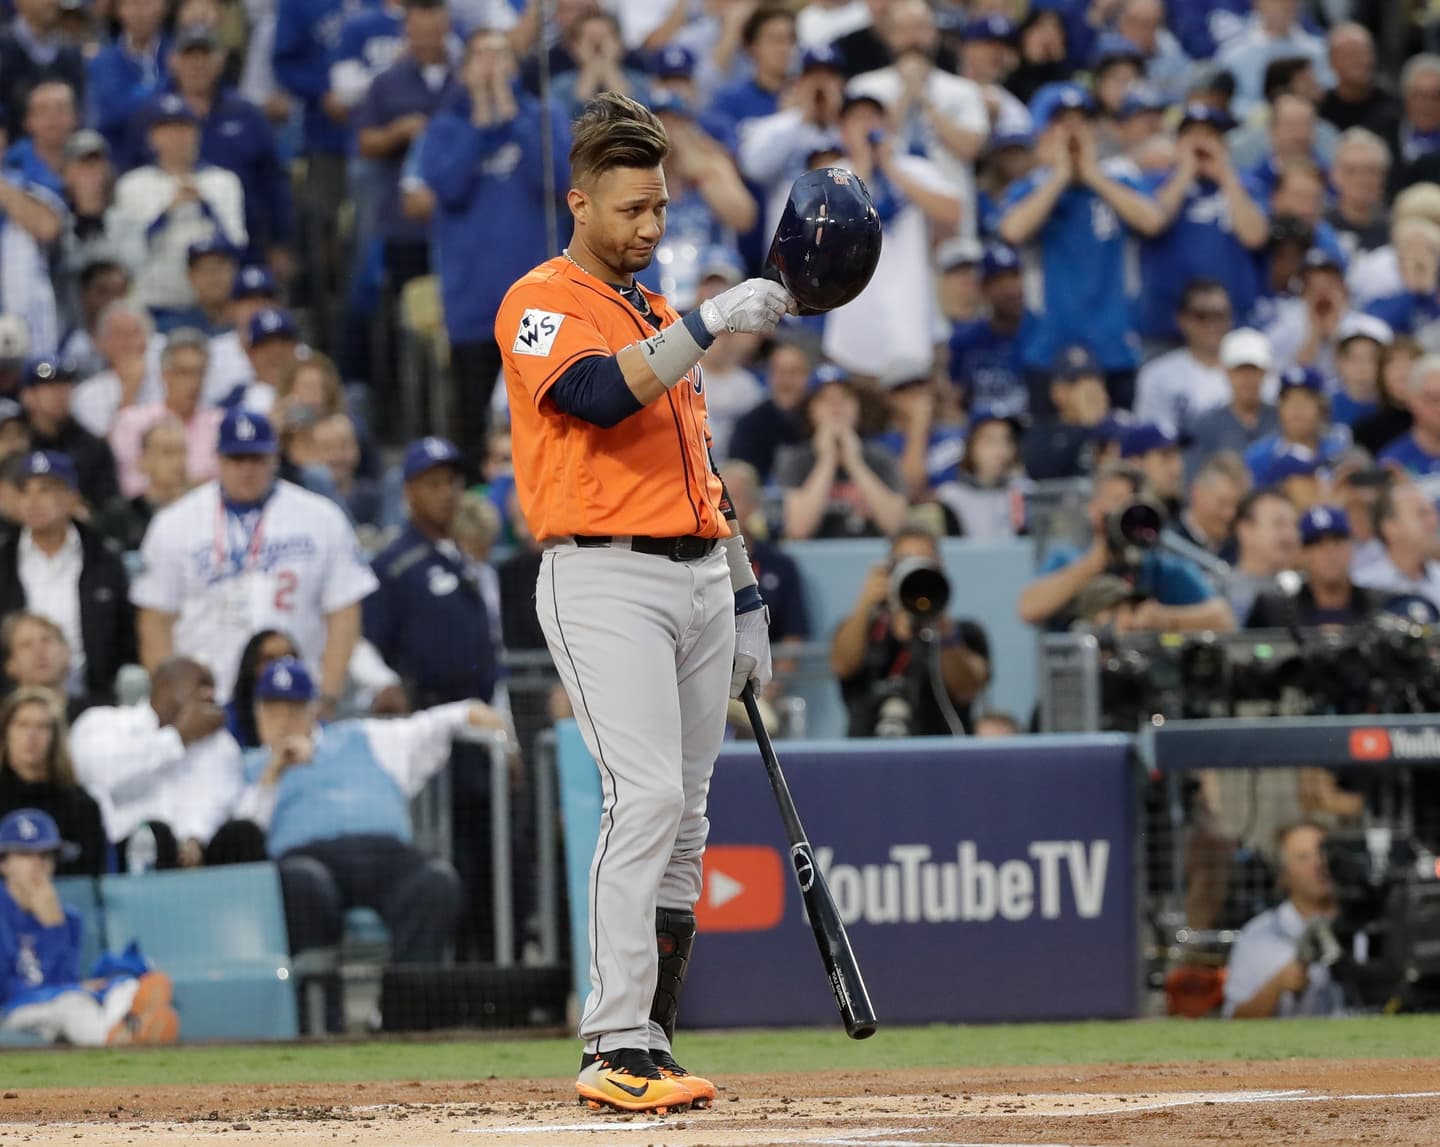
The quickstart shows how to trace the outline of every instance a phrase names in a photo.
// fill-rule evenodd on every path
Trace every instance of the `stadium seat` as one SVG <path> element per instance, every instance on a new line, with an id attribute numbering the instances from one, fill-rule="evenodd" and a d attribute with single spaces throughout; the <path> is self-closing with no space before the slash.
<path id="1" fill-rule="evenodd" d="M 107 946 L 116 951 L 135 938 L 146 956 L 173 978 L 183 1039 L 291 1039 L 297 1035 L 297 1016 L 279 880 L 273 864 L 251 864 L 202 870 L 153 873 L 140 877 L 104 876 L 100 891 L 105 908 Z"/>
<path id="2" fill-rule="evenodd" d="M 79 966 L 82 976 L 88 974 L 104 947 L 104 917 L 97 880 L 89 876 L 58 877 L 54 882 L 61 904 L 78 912 L 83 924 Z"/>

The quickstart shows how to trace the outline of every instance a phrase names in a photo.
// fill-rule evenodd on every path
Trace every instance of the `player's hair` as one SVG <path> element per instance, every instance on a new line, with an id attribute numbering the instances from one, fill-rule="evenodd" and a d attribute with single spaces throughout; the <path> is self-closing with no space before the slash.
<path id="1" fill-rule="evenodd" d="M 572 184 L 578 186 L 591 182 L 614 168 L 652 169 L 660 166 L 670 151 L 670 143 L 663 127 L 654 113 L 628 96 L 613 91 L 602 93 L 588 103 L 573 127 L 573 142 L 570 154 Z"/>
<path id="2" fill-rule="evenodd" d="M 793 28 L 797 20 L 793 9 L 787 5 L 776 0 L 766 0 L 746 18 L 741 30 L 741 43 L 746 48 L 751 47 L 769 22 L 776 19 L 786 19 Z"/>
<path id="3" fill-rule="evenodd" d="M 17 611 L 6 616 L 3 623 L 0 623 L 0 650 L 7 661 L 11 654 L 13 642 L 18 631 L 23 625 L 32 624 L 46 630 L 68 648 L 68 643 L 62 630 L 53 620 L 40 614 L 23 611 Z"/>
<path id="4" fill-rule="evenodd" d="M 0 769 L 9 767 L 8 730 L 20 709 L 28 705 L 40 705 L 45 709 L 51 728 L 51 742 L 47 756 L 47 778 L 53 785 L 63 788 L 73 788 L 77 786 L 73 762 L 69 752 L 65 711 L 60 697 L 52 690 L 42 687 L 30 686 L 17 689 L 0 706 Z"/>

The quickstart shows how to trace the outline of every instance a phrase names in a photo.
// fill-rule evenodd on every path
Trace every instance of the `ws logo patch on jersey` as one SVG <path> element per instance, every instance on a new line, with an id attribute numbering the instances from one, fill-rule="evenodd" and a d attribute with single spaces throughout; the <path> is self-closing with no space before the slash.
<path id="1" fill-rule="evenodd" d="M 511 353 L 539 357 L 548 357 L 566 316 L 536 308 L 528 308 L 522 316 Z"/>

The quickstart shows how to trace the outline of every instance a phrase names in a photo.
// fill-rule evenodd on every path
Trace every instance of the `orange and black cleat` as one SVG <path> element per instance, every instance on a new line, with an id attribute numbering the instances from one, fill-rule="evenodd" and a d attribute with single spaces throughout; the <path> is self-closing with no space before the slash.
<path id="1" fill-rule="evenodd" d="M 663 1073 L 648 1050 L 630 1048 L 582 1056 L 581 1067 L 576 1086 L 581 1102 L 594 1110 L 608 1109 L 630 1112 L 655 1112 L 661 1114 L 689 1109 L 697 1096 L 680 1078 Z"/>

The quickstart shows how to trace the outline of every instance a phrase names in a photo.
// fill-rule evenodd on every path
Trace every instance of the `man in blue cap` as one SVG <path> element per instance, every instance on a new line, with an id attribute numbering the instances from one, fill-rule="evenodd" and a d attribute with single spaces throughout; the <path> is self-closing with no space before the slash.
<path id="1" fill-rule="evenodd" d="M 1177 433 L 1171 426 L 1162 423 L 1141 421 L 1131 424 L 1122 431 L 1120 443 L 1122 461 L 1138 467 L 1143 475 L 1150 494 L 1163 503 L 1173 518 L 1179 512 L 1182 502 L 1184 479 L 1184 462 Z"/>
<path id="2" fill-rule="evenodd" d="M 1297 586 L 1260 593 L 1245 623 L 1247 628 L 1303 628 L 1364 624 L 1384 609 L 1392 596 L 1389 592 L 1353 584 L 1350 573 L 1353 551 L 1349 521 L 1342 508 L 1320 504 L 1307 510 L 1300 519 L 1300 565 L 1306 579 Z"/>
<path id="3" fill-rule="evenodd" d="M 949 346 L 949 378 L 964 393 L 966 404 L 997 407 L 1011 413 L 1022 413 L 1029 403 L 1021 366 L 1018 335 L 1024 316 L 1024 292 L 1019 258 L 1010 247 L 996 243 L 985 249 L 981 264 L 981 285 L 989 315 L 954 327 Z"/>
<path id="4" fill-rule="evenodd" d="M 229 305 L 225 322 L 226 329 L 212 336 L 209 351 L 209 360 L 202 397 L 202 405 L 219 405 L 242 382 L 248 383 L 253 373 L 248 361 L 243 339 L 252 317 L 262 310 L 280 305 L 281 297 L 278 285 L 271 271 L 262 265 L 239 267 L 234 273 Z"/>
<path id="5" fill-rule="evenodd" d="M 228 408 L 240 408 L 267 414 L 274 406 L 276 388 L 286 372 L 294 364 L 303 340 L 297 323 L 289 311 L 276 307 L 265 307 L 252 315 L 241 335 L 249 376 L 236 380 L 229 393 L 220 399 L 219 404 Z"/>
<path id="6" fill-rule="evenodd" d="M 1024 441 L 1026 473 L 1035 480 L 1080 477 L 1090 470 L 1089 449 L 1093 432 L 1110 410 L 1103 368 L 1093 353 L 1083 343 L 1065 347 L 1059 354 L 1049 375 L 1048 406 L 1056 412 L 1052 417 L 1038 420 Z"/>
<path id="7" fill-rule="evenodd" d="M 122 665 L 135 661 L 135 616 L 128 602 L 129 580 L 123 561 L 90 526 L 75 520 L 79 504 L 77 472 L 73 462 L 64 454 L 37 450 L 23 457 L 19 470 L 21 530 L 0 545 L 0 614 L 25 609 L 49 618 L 61 629 L 72 652 L 68 695 L 98 703 L 113 697 L 115 677 Z"/>
<path id="8" fill-rule="evenodd" d="M 76 852 L 76 846 L 62 839 L 55 821 L 44 811 L 27 807 L 13 811 L 0 820 L 0 1030 L 30 1032 L 50 1041 L 86 1046 L 173 1042 L 179 1033 L 179 1019 L 171 1004 L 173 988 L 168 976 L 152 971 L 138 953 L 110 961 L 112 965 L 129 964 L 124 975 L 83 980 L 79 963 L 84 923 L 77 911 L 61 903 L 54 884 L 56 860 Z"/>
<path id="9" fill-rule="evenodd" d="M 89 432 L 74 418 L 71 404 L 78 378 L 71 363 L 45 356 L 27 361 L 22 374 L 20 400 L 29 423 L 32 448 L 66 455 L 74 465 L 80 493 L 90 507 L 97 510 L 118 492 L 116 466 L 112 451 L 106 441 Z"/>
<path id="10" fill-rule="evenodd" d="M 1137 179 L 1108 175 L 1099 162 L 1090 95 L 1076 84 L 1053 84 L 1041 89 L 1031 101 L 1042 167 L 1010 187 L 1001 208 L 999 236 L 1013 246 L 1036 243 L 1045 277 L 1042 304 L 1028 315 L 1021 358 L 1030 376 L 1032 413 L 1049 412 L 1049 367 L 1058 351 L 1082 339 L 1098 349 L 1113 403 L 1129 407 L 1140 353 L 1130 296 L 1124 289 L 1127 237 L 1131 231 L 1143 236 L 1157 235 L 1167 223 L 1167 214 Z"/>
<path id="11" fill-rule="evenodd" d="M 230 329 L 230 308 L 239 255 L 223 236 L 216 234 L 191 244 L 186 253 L 187 275 L 194 297 L 193 305 L 185 308 L 156 310 L 153 314 L 156 332 L 163 335 L 183 327 L 199 330 L 211 337 Z"/>
<path id="12" fill-rule="evenodd" d="M 1329 416 L 1330 403 L 1323 376 L 1313 368 L 1295 366 L 1281 371 L 1276 409 L 1278 424 L 1277 430 L 1253 443 L 1245 452 L 1244 459 L 1258 482 L 1264 482 L 1266 473 L 1275 459 L 1297 447 L 1316 457 L 1317 466 L 1333 465 L 1351 444 L 1350 427 L 1331 424 Z"/>
<path id="13" fill-rule="evenodd" d="M 256 686 L 256 724 L 262 747 L 246 754 L 247 793 L 240 799 L 240 813 L 266 829 L 269 854 L 278 861 L 292 949 L 332 948 L 339 943 L 346 908 L 368 906 L 379 912 L 392 937 L 392 959 L 398 964 L 438 964 L 449 954 L 462 890 L 454 869 L 445 861 L 429 859 L 413 845 L 409 801 L 449 759 L 453 737 L 464 728 L 505 732 L 505 717 L 481 701 L 464 701 L 426 710 L 406 719 L 344 721 L 322 728 L 318 721 L 318 691 L 305 664 L 288 656 L 268 664 Z M 332 992 L 327 1017 L 333 1030 L 339 1027 L 338 999 Z"/>

